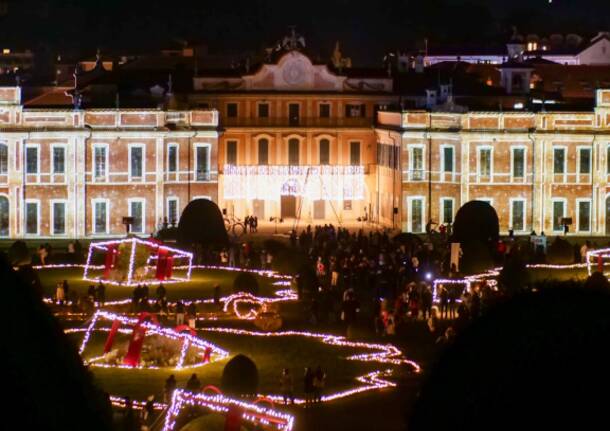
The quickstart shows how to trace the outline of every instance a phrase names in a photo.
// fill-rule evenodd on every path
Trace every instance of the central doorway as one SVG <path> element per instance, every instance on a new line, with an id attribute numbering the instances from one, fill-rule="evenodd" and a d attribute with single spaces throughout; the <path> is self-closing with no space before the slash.
<path id="1" fill-rule="evenodd" d="M 296 218 L 296 196 L 282 195 L 281 198 L 281 218 L 285 219 L 286 218 Z"/>

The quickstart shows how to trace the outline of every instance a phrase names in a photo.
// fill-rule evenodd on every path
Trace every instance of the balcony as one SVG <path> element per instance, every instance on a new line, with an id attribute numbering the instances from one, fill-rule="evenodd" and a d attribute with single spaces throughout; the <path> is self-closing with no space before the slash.
<path id="1" fill-rule="evenodd" d="M 373 125 L 373 119 L 360 117 L 348 118 L 326 118 L 308 117 L 294 118 L 284 117 L 262 118 L 244 118 L 246 117 L 231 118 L 223 117 L 221 123 L 221 127 L 266 128 L 282 128 L 291 127 L 314 128 L 371 128 Z"/>

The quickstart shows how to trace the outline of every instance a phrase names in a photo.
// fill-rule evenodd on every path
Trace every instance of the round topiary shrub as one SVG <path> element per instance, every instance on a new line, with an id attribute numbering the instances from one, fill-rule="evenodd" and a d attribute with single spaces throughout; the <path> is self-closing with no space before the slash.
<path id="1" fill-rule="evenodd" d="M 185 245 L 199 244 L 203 246 L 217 245 L 226 245 L 228 242 L 228 236 L 226 230 L 222 213 L 216 204 L 210 200 L 206 199 L 197 199 L 190 202 L 183 211 L 180 217 L 177 234 L 178 243 Z"/>
<path id="2" fill-rule="evenodd" d="M 221 388 L 224 393 L 231 395 L 241 396 L 248 395 L 256 395 L 258 392 L 258 385 L 259 381 L 258 370 L 255 363 L 249 358 L 242 354 L 238 354 L 225 365 L 223 372 L 221 382 Z"/>
<path id="3" fill-rule="evenodd" d="M 548 248 L 546 258 L 548 263 L 553 264 L 572 264 L 574 261 L 574 250 L 572 246 L 569 242 L 558 237 L 551 243 L 551 244 Z"/>
<path id="4" fill-rule="evenodd" d="M 584 284 L 584 287 L 588 289 L 597 289 L 606 291 L 610 289 L 610 283 L 605 275 L 600 272 L 593 272 L 587 279 Z"/>
<path id="5" fill-rule="evenodd" d="M 467 203 L 460 208 L 456 214 L 453 226 L 452 242 L 459 242 L 463 244 L 477 240 L 483 243 L 496 243 L 499 238 L 499 220 L 495 210 L 488 202 L 474 200 Z"/>
<path id="6" fill-rule="evenodd" d="M 245 292 L 250 293 L 254 295 L 258 295 L 259 289 L 258 280 L 254 274 L 246 272 L 240 272 L 236 277 L 233 284 L 233 293 L 241 292 Z"/>

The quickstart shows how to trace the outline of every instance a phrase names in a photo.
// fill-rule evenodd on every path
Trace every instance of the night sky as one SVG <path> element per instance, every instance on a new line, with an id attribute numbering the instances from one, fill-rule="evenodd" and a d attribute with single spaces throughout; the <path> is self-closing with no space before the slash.
<path id="1" fill-rule="evenodd" d="M 3 30 L 3 43 L 25 48 L 43 45 L 56 52 L 93 55 L 97 46 L 108 52 L 130 53 L 172 46 L 173 40 L 191 40 L 205 43 L 213 53 L 256 51 L 271 44 L 287 32 L 287 26 L 293 23 L 306 38 L 310 49 L 326 57 L 332 49 L 336 39 L 342 42 L 344 54 L 351 57 L 358 63 L 376 63 L 387 49 L 410 48 L 428 38 L 430 44 L 485 43 L 502 40 L 510 35 L 513 24 L 523 33 L 549 34 L 554 32 L 593 35 L 599 30 L 610 30 L 610 1 L 606 0 L 512 0 L 389 0 L 385 1 L 311 0 L 302 2 L 275 0 L 176 0 L 172 1 L 110 0 L 4 0 L 9 10 L 0 20 Z"/>

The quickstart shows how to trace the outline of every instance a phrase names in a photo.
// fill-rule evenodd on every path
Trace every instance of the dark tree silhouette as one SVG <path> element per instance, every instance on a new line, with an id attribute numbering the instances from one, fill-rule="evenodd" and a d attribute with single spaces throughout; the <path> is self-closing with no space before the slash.
<path id="1" fill-rule="evenodd" d="M 467 274 L 481 273 L 493 267 L 494 263 L 491 254 L 489 245 L 479 240 L 472 240 L 462 244 L 463 256 L 460 263 L 460 271 Z"/>
<path id="2" fill-rule="evenodd" d="M 227 363 L 223 371 L 221 382 L 221 388 L 225 393 L 237 396 L 248 395 L 256 395 L 258 392 L 258 387 L 259 379 L 258 370 L 255 363 L 248 357 L 242 354 L 239 354 Z"/>
<path id="3" fill-rule="evenodd" d="M 13 422 L 18 429 L 73 430 L 109 430 L 111 426 L 111 411 L 107 397 L 93 384 L 91 375 L 84 366 L 75 346 L 64 333 L 59 324 L 33 288 L 24 282 L 11 267 L 4 256 L 0 254 L 0 275 L 3 296 L 0 302 L 0 322 L 2 330 L 2 352 L 0 356 L 4 371 L 3 386 L 4 397 L 3 406 L 5 426 Z"/>
<path id="4" fill-rule="evenodd" d="M 547 262 L 553 264 L 570 264 L 574 262 L 574 249 L 572 245 L 567 241 L 561 238 L 557 237 L 549 246 L 547 252 Z"/>
<path id="5" fill-rule="evenodd" d="M 25 242 L 21 240 L 17 240 L 12 244 L 8 250 L 8 259 L 10 264 L 14 266 L 18 266 L 28 264 L 31 262 L 31 256 L 29 252 L 28 248 Z"/>
<path id="6" fill-rule="evenodd" d="M 489 311 L 460 334 L 428 372 L 411 416 L 408 430 L 413 431 L 439 429 L 501 429 L 592 429 L 607 422 L 607 400 L 602 395 L 610 385 L 610 358 L 607 342 L 610 337 L 610 295 L 599 291 L 573 288 L 551 287 L 539 292 L 519 295 Z"/>
<path id="7" fill-rule="evenodd" d="M 199 244 L 203 246 L 214 246 L 223 245 L 228 243 L 228 236 L 225 228 L 224 221 L 221 211 L 215 203 L 207 199 L 197 199 L 190 202 L 183 211 L 180 218 L 178 226 L 178 242 L 185 245 Z"/>
<path id="8" fill-rule="evenodd" d="M 610 283 L 607 277 L 603 273 L 595 271 L 590 275 L 584 283 L 584 287 L 587 289 L 597 289 L 606 291 L 610 291 Z"/>
<path id="9" fill-rule="evenodd" d="M 453 226 L 452 241 L 459 242 L 463 244 L 470 241 L 478 240 L 485 244 L 498 242 L 499 236 L 499 222 L 497 214 L 494 208 L 486 202 L 474 200 L 467 203 L 460 208 L 456 214 Z"/>
<path id="10" fill-rule="evenodd" d="M 507 258 L 498 278 L 499 288 L 508 295 L 513 295 L 525 290 L 526 287 L 529 281 L 529 272 L 523 259 L 519 252 L 513 251 Z"/>

